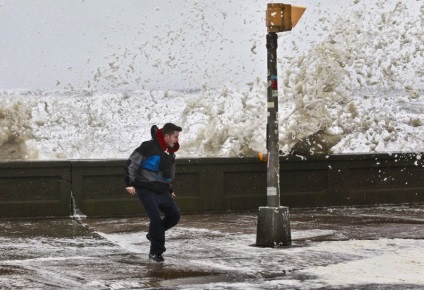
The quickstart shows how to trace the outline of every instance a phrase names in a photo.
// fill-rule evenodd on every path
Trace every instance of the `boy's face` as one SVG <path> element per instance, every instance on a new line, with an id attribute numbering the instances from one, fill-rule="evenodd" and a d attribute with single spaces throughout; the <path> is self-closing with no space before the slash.
<path id="1" fill-rule="evenodd" d="M 179 137 L 179 133 L 178 131 L 174 131 L 171 135 L 165 134 L 164 139 L 166 143 L 168 148 L 174 148 L 175 144 L 178 143 Z"/>

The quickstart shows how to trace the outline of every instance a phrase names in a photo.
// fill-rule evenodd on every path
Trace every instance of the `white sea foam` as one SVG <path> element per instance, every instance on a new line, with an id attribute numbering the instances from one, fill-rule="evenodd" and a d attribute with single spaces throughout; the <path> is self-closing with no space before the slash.
<path id="1" fill-rule="evenodd" d="M 339 14 L 336 21 L 319 8 L 311 8 L 316 20 L 303 24 L 303 31 L 296 30 L 279 38 L 280 99 L 280 147 L 286 154 L 294 150 L 300 153 L 313 154 L 317 152 L 351 153 L 356 152 L 424 152 L 423 108 L 424 76 L 424 5 L 409 7 L 404 2 L 379 0 L 372 3 L 355 1 L 345 13 Z M 96 80 L 109 81 L 111 90 L 97 90 L 90 86 L 78 90 L 71 85 L 59 91 L 46 90 L 28 92 L 12 90 L 0 92 L 0 159 L 80 159 L 126 158 L 141 141 L 150 138 L 149 127 L 154 124 L 162 125 L 166 122 L 174 122 L 183 126 L 179 157 L 232 156 L 252 156 L 265 150 L 266 102 L 266 75 L 252 76 L 252 81 L 246 84 L 234 83 L 231 79 L 219 86 L 195 88 L 191 91 L 163 90 L 126 90 L 127 77 L 122 71 L 130 70 L 134 52 L 128 51 L 109 64 L 109 68 L 97 70 L 94 76 Z M 258 52 L 264 53 L 264 48 L 255 47 L 264 40 L 264 35 L 255 34 L 251 38 L 253 67 L 258 63 Z M 174 65 L 172 59 L 157 65 L 162 69 Z M 298 43 L 303 44 L 304 49 L 298 48 Z"/>
<path id="2" fill-rule="evenodd" d="M 0 160 L 21 159 L 30 159 L 37 158 L 37 151 L 29 148 L 26 143 L 26 141 L 32 138 L 32 132 L 30 124 L 31 116 L 31 112 L 24 102 L 16 101 L 7 98 L 5 100 L 0 98 Z"/>
<path id="3" fill-rule="evenodd" d="M 420 106 L 422 102 L 424 83 L 423 66 L 424 46 L 423 5 L 420 12 L 408 7 L 405 3 L 376 1 L 372 3 L 357 4 L 349 15 L 341 15 L 332 25 L 328 37 L 297 57 L 284 60 L 281 66 L 284 72 L 283 82 L 285 94 L 280 100 L 285 112 L 280 120 L 281 131 L 280 144 L 287 151 L 301 140 L 317 133 L 324 140 L 330 136 L 339 135 L 342 141 L 332 150 L 339 153 L 360 152 L 414 151 L 422 151 L 421 141 L 415 142 L 413 136 L 422 135 L 423 131 Z M 319 146 L 309 146 L 310 152 L 321 151 Z M 410 111 L 412 102 L 415 109 Z M 333 138 L 335 144 L 339 139 Z"/>

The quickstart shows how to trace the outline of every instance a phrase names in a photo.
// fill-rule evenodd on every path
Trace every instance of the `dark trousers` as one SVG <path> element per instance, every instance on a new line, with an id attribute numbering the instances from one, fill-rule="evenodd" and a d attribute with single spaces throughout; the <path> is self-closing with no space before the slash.
<path id="1" fill-rule="evenodd" d="M 143 188 L 136 188 L 137 195 L 142 203 L 147 214 L 150 219 L 149 232 L 150 241 L 151 241 L 150 253 L 155 254 L 162 254 L 165 250 L 165 231 L 176 225 L 180 219 L 180 212 L 172 196 L 168 192 L 162 193 L 156 193 L 150 190 Z M 165 217 L 161 218 L 161 213 L 162 211 Z"/>

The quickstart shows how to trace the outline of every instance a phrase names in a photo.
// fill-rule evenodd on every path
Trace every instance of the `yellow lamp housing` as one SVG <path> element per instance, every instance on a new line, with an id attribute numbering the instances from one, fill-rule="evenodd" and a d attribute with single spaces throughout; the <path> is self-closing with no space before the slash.
<path id="1" fill-rule="evenodd" d="M 267 5 L 266 18 L 266 24 L 269 32 L 279 32 L 290 31 L 296 25 L 306 9 L 305 7 L 295 6 L 289 4 L 275 3 L 271 3 Z"/>

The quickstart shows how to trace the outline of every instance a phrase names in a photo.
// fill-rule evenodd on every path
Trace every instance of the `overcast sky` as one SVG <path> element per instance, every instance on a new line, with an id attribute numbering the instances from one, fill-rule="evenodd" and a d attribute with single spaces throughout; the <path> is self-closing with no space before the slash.
<path id="1" fill-rule="evenodd" d="M 130 0 L 0 0 L 0 89 L 183 89 L 198 89 L 205 84 L 214 88 L 227 83 L 242 85 L 266 73 L 265 25 L 264 18 L 267 1 L 230 1 L 158 0 L 152 1 Z M 306 47 L 321 37 L 322 33 L 316 24 L 319 17 L 332 18 L 347 11 L 352 2 L 331 0 L 321 1 L 306 0 L 292 2 L 309 7 L 304 16 L 294 31 L 280 36 L 279 53 L 286 54 L 291 50 Z"/>

